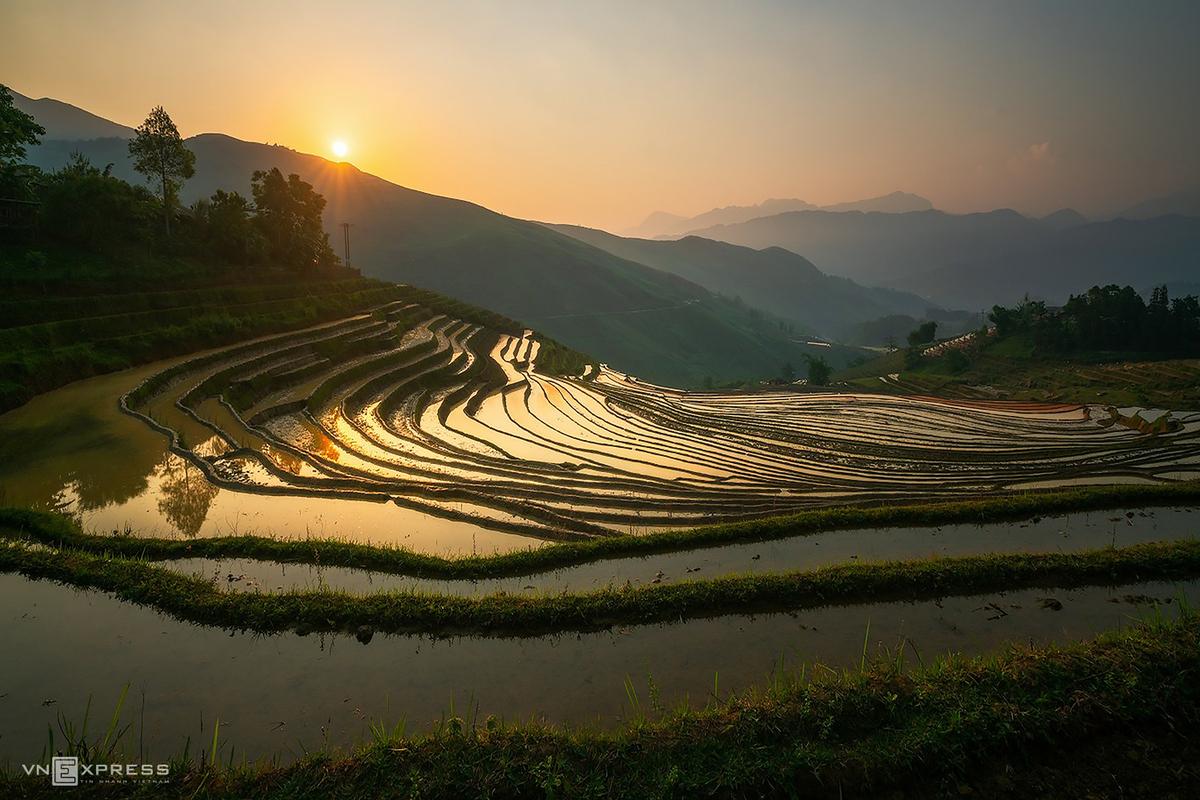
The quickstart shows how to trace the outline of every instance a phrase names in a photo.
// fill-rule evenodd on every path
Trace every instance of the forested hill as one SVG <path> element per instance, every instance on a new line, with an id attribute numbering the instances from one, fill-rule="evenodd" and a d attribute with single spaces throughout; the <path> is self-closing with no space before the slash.
<path id="1" fill-rule="evenodd" d="M 739 296 L 748 304 L 798 324 L 810 326 L 822 335 L 843 341 L 858 324 L 892 315 L 923 316 L 931 304 L 923 298 L 896 290 L 864 287 L 848 279 L 827 275 L 802 256 L 776 246 L 759 250 L 693 236 L 677 240 L 652 240 L 619 237 L 597 230 L 577 226 L 551 225 L 549 227 L 621 257 L 673 273 L 730 296 Z"/>
<path id="2" fill-rule="evenodd" d="M 533 223 L 512 219 L 468 202 L 441 197 L 398 186 L 353 167 L 281 147 L 245 142 L 219 134 L 204 134 L 185 141 L 196 156 L 196 176 L 184 184 L 180 197 L 185 204 L 209 195 L 218 188 L 247 193 L 252 172 L 277 167 L 285 174 L 296 173 L 326 198 L 324 221 L 340 246 L 339 222 L 351 222 L 351 264 L 366 276 L 427 287 L 513 317 L 621 369 L 656 382 L 679 385 L 774 376 L 784 362 L 800 363 L 806 352 L 815 352 L 837 362 L 850 356 L 827 348 L 812 351 L 767 316 L 712 295 L 708 290 L 675 275 L 631 262 Z M 111 138 L 69 141 L 46 140 L 29 150 L 29 161 L 47 170 L 63 167 L 72 151 L 81 152 L 100 168 L 112 165 L 112 175 L 138 181 L 129 161 L 126 139 Z"/>

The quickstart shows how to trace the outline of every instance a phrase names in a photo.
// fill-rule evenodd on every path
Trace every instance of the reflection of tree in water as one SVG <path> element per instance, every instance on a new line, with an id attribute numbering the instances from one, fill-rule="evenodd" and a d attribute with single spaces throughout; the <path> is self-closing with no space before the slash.
<path id="1" fill-rule="evenodd" d="M 21 483 L 38 482 L 37 494 L 53 507 L 65 501 L 55 496 L 65 493 L 74 514 L 122 504 L 146 492 L 148 477 L 154 470 L 163 450 L 146 446 L 136 437 L 128 437 L 91 411 L 78 410 L 47 419 L 38 419 L 9 431 L 0 440 L 0 462 L 6 465 L 37 464 L 36 468 L 20 474 Z"/>
<path id="2" fill-rule="evenodd" d="M 157 505 L 158 509 L 175 528 L 188 537 L 196 536 L 204 522 L 212 502 L 220 490 L 207 481 L 201 471 L 186 460 L 169 453 L 156 470 L 161 480 L 159 489 L 160 495 Z"/>
<path id="3" fill-rule="evenodd" d="M 122 459 L 112 459 L 123 462 L 122 468 L 82 471 L 74 473 L 74 485 L 78 497 L 77 506 L 80 512 L 105 508 L 111 505 L 118 505 L 141 495 L 146 491 L 148 471 L 143 471 L 142 464 L 130 465 Z M 153 465 L 145 465 L 153 469 Z"/>

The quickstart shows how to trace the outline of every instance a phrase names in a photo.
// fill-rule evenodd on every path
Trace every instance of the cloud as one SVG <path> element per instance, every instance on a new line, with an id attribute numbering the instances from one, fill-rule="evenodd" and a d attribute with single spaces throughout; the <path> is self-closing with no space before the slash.
<path id="1" fill-rule="evenodd" d="M 1007 169 L 1011 172 L 1024 172 L 1036 167 L 1053 166 L 1057 161 L 1056 155 L 1052 151 L 1049 141 L 1032 145 L 1026 149 L 1020 151 L 1009 158 L 1007 164 Z"/>

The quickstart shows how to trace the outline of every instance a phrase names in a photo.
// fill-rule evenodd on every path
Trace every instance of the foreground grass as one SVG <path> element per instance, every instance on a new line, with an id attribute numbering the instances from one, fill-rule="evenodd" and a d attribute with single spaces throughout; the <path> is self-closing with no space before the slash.
<path id="1" fill-rule="evenodd" d="M 1187 797 L 1200 793 L 1200 769 L 1190 757 L 1200 736 L 1200 619 L 1187 609 L 1176 622 L 1155 615 L 1138 627 L 1063 648 L 1013 648 L 985 658 L 954 656 L 916 670 L 905 670 L 902 651 L 859 672 L 780 670 L 759 687 L 702 710 L 682 706 L 651 722 L 632 693 L 632 720 L 615 733 L 447 716 L 426 733 L 407 736 L 403 725 L 374 724 L 374 743 L 347 756 L 313 755 L 286 767 L 200 757 L 198 764 L 177 753 L 171 779 L 163 784 L 89 784 L 83 791 L 97 797 L 289 798 L 326 797 L 871 797 L 1008 796 Z M 1200 540 L 1068 554 L 989 556 L 842 566 L 780 575 L 738 576 L 692 583 L 530 597 L 499 594 L 475 598 L 396 592 L 362 597 L 326 591 L 267 595 L 222 593 L 210 582 L 172 572 L 144 559 L 202 555 L 196 548 L 252 546 L 252 539 L 173 541 L 87 535 L 65 518 L 23 510 L 0 510 L 0 570 L 102 589 L 194 622 L 261 631 L 408 631 L 523 635 L 708 615 L 980 593 L 1034 586 L 1110 585 L 1138 581 L 1193 579 L 1200 575 Z M 836 509 L 740 526 L 666 535 L 658 550 L 683 547 L 714 534 L 732 541 L 907 519 L 916 524 L 982 521 L 1012 515 L 1134 504 L 1177 504 L 1196 499 L 1193 486 L 1088 489 L 980 502 L 887 509 Z M 45 777 L 27 777 L 11 768 L 0 776 L 0 796 L 58 796 Z M 633 539 L 542 548 L 579 561 L 610 556 L 613 544 L 640 545 Z M 335 542 L 259 542 L 291 560 L 307 560 Z M 346 553 L 400 561 L 416 554 L 373 548 L 350 548 Z M 464 561 L 513 569 L 508 555 Z"/>
<path id="2" fill-rule="evenodd" d="M 89 552 L 156 560 L 180 558 L 250 558 L 286 563 L 302 563 L 360 569 L 425 578 L 471 580 L 525 575 L 607 559 L 624 558 L 746 542 L 767 541 L 834 530 L 932 525 L 977 524 L 1073 512 L 1129 507 L 1183 505 L 1200 502 L 1200 481 L 1173 484 L 1096 486 L 1014 494 L 972 501 L 874 506 L 846 506 L 800 512 L 792 515 L 703 528 L 544 545 L 539 548 L 497 555 L 448 557 L 415 552 L 404 547 L 363 545 L 334 540 L 280 540 L 255 536 L 225 537 L 187 540 L 139 537 L 114 531 L 112 535 L 87 534 L 65 516 L 21 508 L 0 508 L 0 536 Z"/>
<path id="3" fill-rule="evenodd" d="M 496 719 L 444 718 L 429 733 L 406 738 L 401 726 L 373 725 L 374 743 L 346 757 L 314 755 L 284 768 L 265 763 L 219 769 L 209 765 L 178 766 L 165 784 L 91 784 L 90 797 L 286 798 L 331 797 L 855 797 L 1022 796 L 1187 797 L 1200 788 L 1200 768 L 1178 757 L 1194 750 L 1185 737 L 1200 732 L 1200 618 L 1186 608 L 1177 621 L 1153 615 L 1141 625 L 1067 647 L 1015 648 L 987 657 L 951 657 L 916 670 L 905 670 L 901 653 L 853 672 L 781 670 L 765 685 L 699 711 L 682 706 L 653 723 L 638 715 L 618 732 L 561 729 L 538 723 L 508 725 Z M 8 796 L 57 796 L 46 778 L 28 778 L 12 771 L 0 776 L 0 792 Z"/>

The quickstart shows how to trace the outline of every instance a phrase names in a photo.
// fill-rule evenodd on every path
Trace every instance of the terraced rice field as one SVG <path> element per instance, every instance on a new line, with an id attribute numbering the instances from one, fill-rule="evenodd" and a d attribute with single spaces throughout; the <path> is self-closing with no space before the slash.
<path id="1" fill-rule="evenodd" d="M 899 351 L 884 361 L 845 370 L 838 377 L 852 385 L 896 395 L 930 395 L 958 399 L 1008 399 L 1041 402 L 1076 402 L 1116 405 L 1134 404 L 1194 410 L 1200 407 L 1200 362 L 1194 359 L 1145 362 L 1124 361 L 1102 364 L 1071 363 L 1060 361 L 1041 361 L 997 355 L 987 350 L 971 354 L 971 369 L 960 375 L 951 376 L 943 373 L 905 370 Z"/>
<path id="2" fill-rule="evenodd" d="M 531 331 L 503 333 L 402 300 L 374 313 L 192 359 L 156 374 L 123 397 L 121 406 L 172 437 L 172 450 L 196 465 L 215 486 L 251 492 L 365 499 L 391 503 L 501 531 L 554 539 L 577 539 L 766 516 L 819 506 L 989 495 L 1025 488 L 1084 483 L 1163 482 L 1200 477 L 1200 413 L 1169 413 L 1154 423 L 1130 409 L 1077 405 L 944 400 L 859 393 L 776 391 L 741 393 L 688 392 L 651 385 L 605 368 L 578 378 L 549 375 L 537 367 L 541 339 Z"/>

